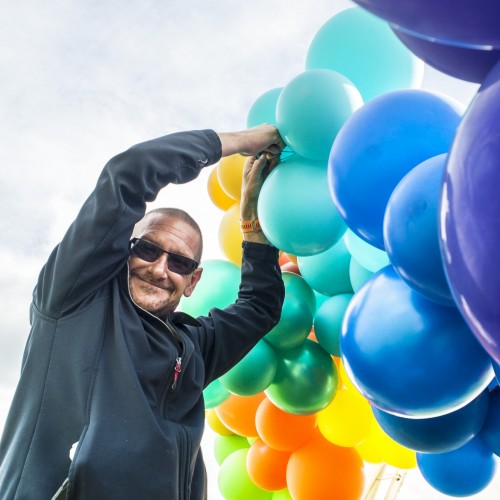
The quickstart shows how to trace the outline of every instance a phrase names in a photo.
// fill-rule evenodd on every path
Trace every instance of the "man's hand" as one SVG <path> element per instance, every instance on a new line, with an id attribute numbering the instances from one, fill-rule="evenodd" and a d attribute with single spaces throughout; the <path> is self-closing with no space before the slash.
<path id="1" fill-rule="evenodd" d="M 269 152 L 263 154 L 258 158 L 255 156 L 250 157 L 246 160 L 243 172 L 242 187 L 240 206 L 240 215 L 242 221 L 252 221 L 257 219 L 257 207 L 259 194 L 263 184 L 267 176 L 279 163 L 279 155 L 274 155 Z M 243 233 L 243 240 L 269 244 L 269 242 L 262 231 Z"/>
<path id="2" fill-rule="evenodd" d="M 272 125 L 260 125 L 240 132 L 218 133 L 222 144 L 222 157 L 238 153 L 247 156 L 253 156 L 261 154 L 269 154 L 273 156 L 278 156 L 281 152 L 285 145 L 276 127 Z"/>

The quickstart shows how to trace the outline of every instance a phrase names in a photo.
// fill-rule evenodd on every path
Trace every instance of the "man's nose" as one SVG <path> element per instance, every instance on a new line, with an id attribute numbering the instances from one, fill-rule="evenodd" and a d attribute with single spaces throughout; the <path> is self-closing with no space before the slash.
<path id="1" fill-rule="evenodd" d="M 152 268 L 152 271 L 157 275 L 163 275 L 167 274 L 168 267 L 167 266 L 167 261 L 168 257 L 166 253 L 163 253 L 157 260 L 151 264 Z"/>

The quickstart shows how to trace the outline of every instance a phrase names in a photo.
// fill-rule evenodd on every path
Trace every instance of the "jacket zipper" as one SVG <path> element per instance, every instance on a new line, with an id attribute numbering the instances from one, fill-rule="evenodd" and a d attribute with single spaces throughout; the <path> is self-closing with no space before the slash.
<path id="1" fill-rule="evenodd" d="M 127 263 L 128 272 L 127 275 L 127 285 L 128 295 L 130 299 L 135 306 L 155 320 L 161 322 L 162 328 L 166 327 L 168 331 L 174 338 L 178 342 L 179 346 L 178 354 L 181 354 L 176 357 L 176 361 L 174 367 L 173 378 L 171 386 L 167 383 L 163 390 L 162 396 L 160 400 L 160 410 L 164 418 L 166 418 L 166 404 L 170 390 L 175 390 L 179 376 L 182 369 L 182 354 L 184 350 L 184 343 L 181 336 L 175 327 L 171 323 L 168 318 L 164 321 L 138 305 L 132 298 L 130 292 L 130 288 L 128 279 L 129 273 L 129 264 Z M 168 377 L 167 381 L 172 377 Z"/>

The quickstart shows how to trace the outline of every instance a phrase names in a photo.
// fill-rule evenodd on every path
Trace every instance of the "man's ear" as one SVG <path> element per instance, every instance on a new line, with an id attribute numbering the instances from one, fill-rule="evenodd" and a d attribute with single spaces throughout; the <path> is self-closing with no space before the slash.
<path id="1" fill-rule="evenodd" d="M 190 281 L 188 285 L 185 289 L 183 295 L 187 297 L 189 297 L 193 292 L 202 275 L 203 269 L 199 267 L 199 268 L 195 269 L 195 270 L 191 276 Z"/>

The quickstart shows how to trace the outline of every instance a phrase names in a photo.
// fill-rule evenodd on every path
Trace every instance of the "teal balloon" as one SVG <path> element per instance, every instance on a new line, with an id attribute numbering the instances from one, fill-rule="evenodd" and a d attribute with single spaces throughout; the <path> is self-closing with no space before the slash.
<path id="1" fill-rule="evenodd" d="M 421 86 L 424 74 L 424 62 L 414 55 L 397 37 L 385 21 L 359 7 L 355 7 L 343 11 L 335 15 L 323 25 L 314 37 L 307 54 L 306 69 L 328 69 L 336 71 L 351 80 L 361 94 L 365 102 L 377 96 L 394 90 L 408 88 L 417 88 Z"/>
<path id="2" fill-rule="evenodd" d="M 333 399 L 338 388 L 338 371 L 331 357 L 319 344 L 307 338 L 301 347 L 285 351 L 281 351 L 278 355 L 278 370 L 274 381 L 265 392 L 270 401 L 276 406 L 286 412 L 298 415 L 312 414 L 326 407 Z"/>
<path id="3" fill-rule="evenodd" d="M 248 474 L 246 466 L 246 458 L 248 453 L 248 449 L 240 449 L 235 451 L 226 458 L 219 468 L 218 482 L 219 490 L 225 500 L 271 500 L 272 496 L 272 492 L 264 491 L 253 483 Z"/>
<path id="4" fill-rule="evenodd" d="M 208 315 L 209 310 L 215 307 L 222 309 L 235 302 L 238 294 L 241 272 L 239 267 L 229 261 L 219 260 L 210 260 L 202 263 L 203 273 L 201 279 L 190 297 L 183 297 L 180 303 L 180 309 L 184 312 L 194 317 Z"/>
<path id="5" fill-rule="evenodd" d="M 314 291 L 301 276 L 294 273 L 284 271 L 286 272 L 282 272 L 282 278 L 284 283 L 285 289 L 287 293 L 293 294 L 302 299 L 308 304 L 311 311 L 314 316 L 317 307 L 316 303 L 317 303 L 316 295 Z"/>
<path id="6" fill-rule="evenodd" d="M 261 95 L 252 105 L 248 113 L 247 120 L 247 128 L 249 128 L 266 123 L 276 125 L 276 107 L 278 99 L 282 89 L 281 87 L 270 90 Z"/>
<path id="7" fill-rule="evenodd" d="M 314 330 L 317 341 L 323 349 L 332 355 L 339 357 L 341 356 L 340 347 L 340 338 L 342 322 L 347 307 L 353 295 L 351 294 L 341 294 L 331 297 L 325 301 L 318 310 L 314 319 Z"/>
<path id="8" fill-rule="evenodd" d="M 337 134 L 346 120 L 353 112 L 362 106 L 363 102 L 361 95 L 352 82 L 340 73 L 326 69 L 316 69 L 301 73 L 290 81 L 283 89 L 277 102 L 276 113 L 278 127 L 285 142 L 296 154 L 314 160 L 328 160 L 329 153 L 333 142 Z"/>
<path id="9" fill-rule="evenodd" d="M 355 259 L 351 257 L 349 268 L 349 274 L 352 288 L 354 292 L 357 292 L 363 285 L 374 273 L 360 265 Z"/>
<path id="10" fill-rule="evenodd" d="M 317 255 L 302 257 L 298 257 L 298 263 L 303 277 L 310 286 L 316 291 L 325 295 L 331 296 L 343 293 L 353 293 L 350 278 L 349 269 L 351 257 L 343 240 L 339 240 L 335 245 L 323 252 Z"/>
<path id="11" fill-rule="evenodd" d="M 220 435 L 216 435 L 214 441 L 214 455 L 218 465 L 221 465 L 228 456 L 234 452 L 240 449 L 248 449 L 250 445 L 246 437 L 241 436 L 237 435 L 230 435 L 226 436 Z"/>
<path id="12" fill-rule="evenodd" d="M 298 296 L 285 291 L 285 298 L 282 308 L 280 322 L 265 336 L 265 340 L 279 350 L 286 349 L 291 349 L 299 346 L 305 341 L 311 330 L 313 322 L 313 314 L 307 302 Z"/>
<path id="13" fill-rule="evenodd" d="M 275 352 L 271 345 L 264 340 L 260 340 L 248 354 L 237 364 L 219 379 L 222 385 L 230 392 L 242 396 L 249 396 L 257 394 L 263 391 L 268 387 L 275 377 L 277 366 L 277 357 Z"/>
<path id="14" fill-rule="evenodd" d="M 316 291 L 314 291 L 314 293 L 316 297 L 316 311 L 318 311 L 321 306 L 324 302 L 330 298 L 331 297 L 320 293 Z"/>
<path id="15" fill-rule="evenodd" d="M 217 407 L 227 399 L 229 398 L 230 394 L 226 388 L 222 386 L 220 379 L 217 379 L 212 382 L 203 390 L 203 394 L 205 406 L 205 409 L 211 409 Z"/>
<path id="16" fill-rule="evenodd" d="M 347 228 L 335 206 L 330 195 L 327 177 L 327 167 L 325 163 L 316 162 L 295 156 L 279 165 L 269 174 L 262 187 L 258 201 L 258 215 L 264 233 L 273 245 L 286 252 L 296 256 L 312 255 L 320 253 L 334 245 L 343 235 Z"/>
<path id="17" fill-rule="evenodd" d="M 388 265 L 389 263 L 389 258 L 387 252 L 371 245 L 362 239 L 349 229 L 348 229 L 344 236 L 344 241 L 352 257 L 362 266 L 371 272 L 375 272 Z"/>

